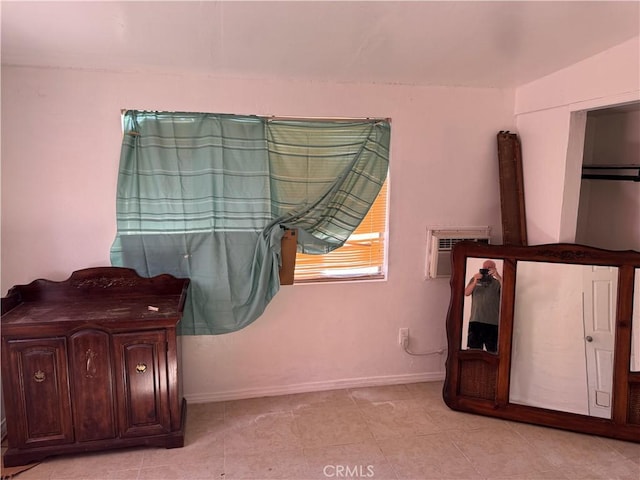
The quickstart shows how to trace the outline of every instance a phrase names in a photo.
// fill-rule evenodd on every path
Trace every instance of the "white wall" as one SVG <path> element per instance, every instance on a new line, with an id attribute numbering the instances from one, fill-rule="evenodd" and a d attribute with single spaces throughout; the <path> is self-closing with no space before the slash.
<path id="1" fill-rule="evenodd" d="M 584 165 L 603 164 L 620 164 L 624 165 L 631 164 L 638 164 L 640 152 L 640 110 L 636 109 L 628 111 L 621 109 L 610 108 L 590 112 L 587 119 L 584 158 Z"/>
<path id="2" fill-rule="evenodd" d="M 636 37 L 597 55 L 531 83 L 517 88 L 515 109 L 517 129 L 522 141 L 525 198 L 529 244 L 538 244 L 562 241 L 573 242 L 575 238 L 580 186 L 582 155 L 568 155 L 574 132 L 570 132 L 571 117 L 575 112 L 640 100 L 640 38 Z"/>
<path id="3" fill-rule="evenodd" d="M 444 356 L 408 357 L 397 344 L 398 328 L 409 326 L 413 351 L 435 350 L 446 345 L 445 322 L 450 292 L 448 279 L 424 280 L 426 228 L 432 225 L 490 225 L 497 236 L 501 235 L 495 134 L 500 130 L 513 129 L 513 91 L 471 89 L 217 78 L 208 76 L 102 72 L 2 67 L 2 294 L 11 286 L 38 278 L 65 279 L 75 269 L 108 264 L 110 246 L 115 233 L 115 194 L 121 137 L 120 110 L 125 108 L 291 116 L 368 117 L 379 116 L 392 118 L 389 278 L 386 282 L 284 286 L 255 324 L 233 334 L 182 338 L 185 397 L 192 401 L 235 398 L 355 385 L 394 383 L 444 378 Z"/>

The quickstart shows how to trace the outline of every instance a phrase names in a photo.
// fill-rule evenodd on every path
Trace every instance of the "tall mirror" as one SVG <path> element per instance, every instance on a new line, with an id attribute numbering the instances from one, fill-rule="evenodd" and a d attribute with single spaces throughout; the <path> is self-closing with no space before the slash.
<path id="1" fill-rule="evenodd" d="M 632 342 L 630 360 L 630 371 L 640 373 L 640 268 L 635 268 L 635 280 L 634 285 L 635 285 L 633 306 L 632 319 Z"/>
<path id="2" fill-rule="evenodd" d="M 453 247 L 452 256 L 451 299 L 447 320 L 448 352 L 443 396 L 448 406 L 456 410 L 640 442 L 640 251 L 612 251 L 571 244 L 556 244 L 533 246 L 510 246 L 485 245 L 474 242 L 460 242 Z M 497 324 L 497 342 L 493 333 L 479 342 L 475 336 L 473 323 L 480 318 L 475 312 L 473 292 L 489 272 L 480 269 L 490 269 L 493 277 L 500 285 L 498 318 L 489 323 Z M 491 310 L 493 319 L 496 312 L 495 305 Z"/>
<path id="3" fill-rule="evenodd" d="M 512 352 L 509 399 L 513 403 L 611 419 L 612 380 L 618 271 L 616 267 L 520 261 L 517 266 L 513 323 Z"/>
<path id="4" fill-rule="evenodd" d="M 492 353 L 497 353 L 498 345 L 498 331 L 501 296 L 503 260 L 499 259 L 468 258 L 466 263 L 467 281 L 465 288 L 464 314 L 463 319 L 462 349 L 475 349 L 482 350 Z"/>

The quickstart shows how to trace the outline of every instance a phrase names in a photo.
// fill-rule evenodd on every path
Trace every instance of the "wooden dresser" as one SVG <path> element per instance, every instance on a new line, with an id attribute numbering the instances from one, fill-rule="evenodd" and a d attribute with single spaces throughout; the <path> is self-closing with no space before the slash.
<path id="1" fill-rule="evenodd" d="M 189 280 L 166 275 L 149 278 L 139 277 L 134 270 L 116 267 L 101 267 L 76 271 L 65 281 L 36 280 L 30 284 L 14 286 L 2 300 L 1 334 L 2 338 L 2 381 L 9 447 L 3 458 L 6 467 L 31 463 L 52 455 L 145 445 L 172 448 L 183 446 L 186 406 L 181 390 L 176 328 L 183 311 Z"/>

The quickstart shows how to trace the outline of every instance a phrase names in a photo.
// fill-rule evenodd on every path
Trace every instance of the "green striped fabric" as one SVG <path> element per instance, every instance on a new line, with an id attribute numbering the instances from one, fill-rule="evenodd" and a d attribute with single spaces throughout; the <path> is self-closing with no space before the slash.
<path id="1" fill-rule="evenodd" d="M 271 182 L 272 213 L 283 223 L 302 229 L 314 237 L 313 243 L 302 243 L 300 250 L 304 253 L 326 253 L 342 245 L 360 223 L 370 208 L 385 180 L 388 168 L 390 130 L 388 122 L 340 122 L 272 121 L 267 123 L 267 135 Z"/>
<path id="2" fill-rule="evenodd" d="M 308 253 L 325 253 L 341 246 L 365 216 L 384 182 L 388 169 L 390 126 L 386 121 L 282 121 L 249 116 L 189 113 L 127 111 L 124 116 L 124 131 L 117 191 L 117 234 L 111 249 L 112 264 L 134 268 L 142 275 L 153 276 L 163 273 L 192 278 L 189 299 L 181 326 L 182 334 L 217 334 L 235 331 L 249 324 L 259 317 L 279 288 L 280 241 L 284 226 L 299 228 L 299 250 Z"/>
<path id="3" fill-rule="evenodd" d="M 201 232 L 206 231 L 261 231 L 271 220 L 268 154 L 266 146 L 263 121 L 254 117 L 231 117 L 197 114 L 188 114 L 127 112 L 125 116 L 125 134 L 122 148 L 117 199 L 118 219 L 118 230 L 121 234 Z"/>

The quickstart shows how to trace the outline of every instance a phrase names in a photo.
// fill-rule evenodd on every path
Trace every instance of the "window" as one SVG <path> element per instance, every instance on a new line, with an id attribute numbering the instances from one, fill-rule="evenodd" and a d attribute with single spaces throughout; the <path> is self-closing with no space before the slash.
<path id="1" fill-rule="evenodd" d="M 306 253 L 328 252 L 348 242 L 341 252 L 351 259 L 363 257 L 367 262 L 331 262 L 321 268 L 319 278 L 384 278 L 384 222 L 377 227 L 373 212 L 365 223 L 369 229 L 357 228 L 370 212 L 388 173 L 390 134 L 390 124 L 386 119 L 299 120 L 191 112 L 148 112 L 129 110 L 124 115 L 124 130 L 116 198 L 117 231 L 111 250 L 112 265 L 136 269 L 142 276 L 154 276 L 166 273 L 191 279 L 189 299 L 180 328 L 182 334 L 193 335 L 229 333 L 243 328 L 260 316 L 279 288 L 279 278 L 273 274 L 282 258 L 277 255 L 282 228 L 302 232 L 295 240 L 291 258 L 296 258 L 296 243 Z M 328 274 L 331 265 L 340 267 Z M 386 197 L 380 204 L 386 208 Z"/>
<path id="2" fill-rule="evenodd" d="M 305 283 L 329 281 L 384 279 L 386 275 L 385 254 L 388 242 L 386 233 L 387 215 L 387 191 L 388 179 L 387 179 L 371 208 L 361 223 L 343 246 L 327 254 L 321 255 L 314 255 L 298 253 L 296 257 L 295 274 L 295 283 Z"/>

